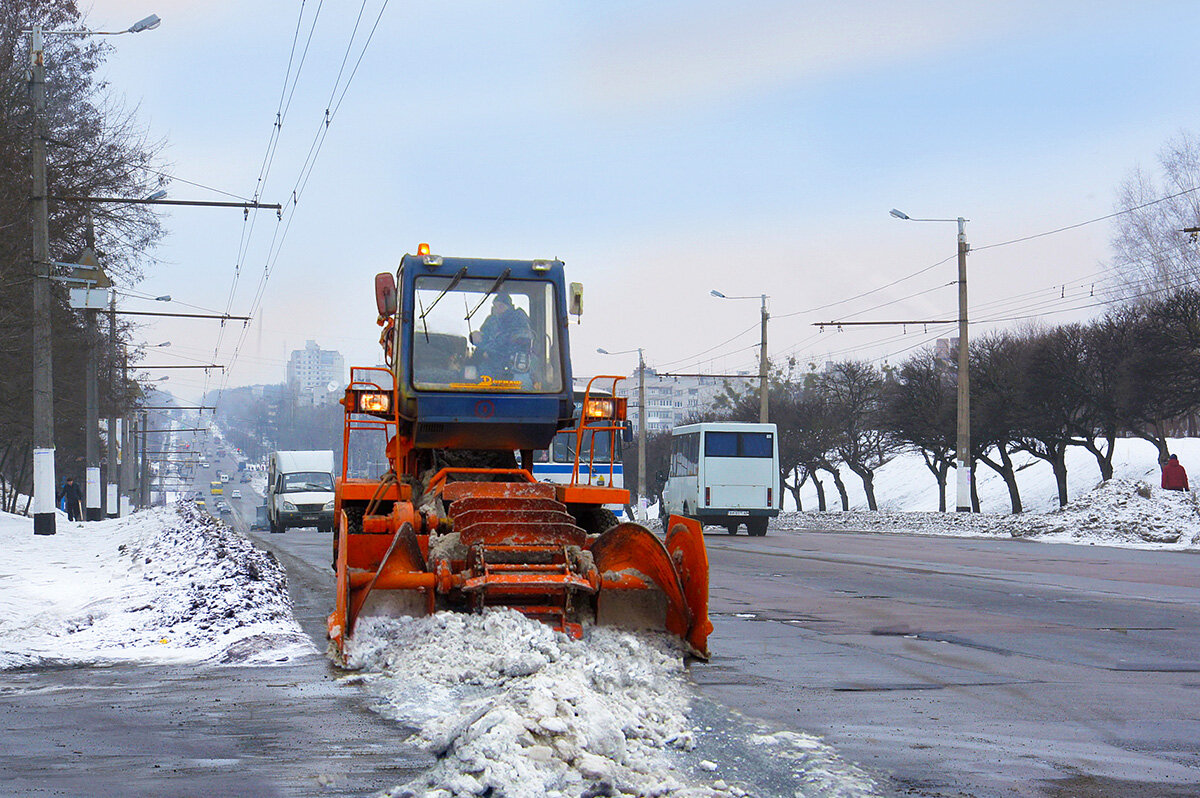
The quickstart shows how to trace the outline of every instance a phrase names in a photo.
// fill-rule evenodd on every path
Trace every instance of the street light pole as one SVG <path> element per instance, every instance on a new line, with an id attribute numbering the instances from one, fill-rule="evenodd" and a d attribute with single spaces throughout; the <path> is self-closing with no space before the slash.
<path id="1" fill-rule="evenodd" d="M 970 436 L 969 355 L 968 327 L 967 262 L 966 258 L 969 248 L 965 235 L 965 217 L 950 219 L 923 219 L 913 218 L 893 208 L 889 213 L 896 218 L 908 221 L 933 222 L 956 222 L 958 226 L 957 249 L 958 281 L 958 325 L 959 331 L 957 380 L 956 500 L 956 512 L 972 512 L 973 507 L 971 497 L 972 464 Z"/>
<path id="2" fill-rule="evenodd" d="M 41 25 L 34 25 L 30 31 L 30 90 L 33 110 L 31 152 L 33 223 L 32 229 L 33 321 L 32 375 L 33 407 L 33 530 L 35 535 L 52 535 L 57 532 L 54 511 L 56 490 L 54 428 L 52 340 L 50 281 L 52 266 L 49 255 L 46 108 L 44 36 L 48 34 L 80 35 L 137 33 L 157 27 L 160 21 L 156 15 L 151 15 L 122 31 L 45 31 Z"/>
<path id="3" fill-rule="evenodd" d="M 958 216 L 958 247 L 957 252 L 959 292 L 959 319 L 957 421 L 957 493 L 956 512 L 972 512 L 971 489 L 972 467 L 970 441 L 969 378 L 969 361 L 966 258 L 969 247 L 965 238 L 965 219 Z"/>
<path id="4" fill-rule="evenodd" d="M 41 26 L 34 26 L 31 35 L 31 57 L 30 88 L 33 107 L 32 140 L 31 144 L 33 223 L 32 273 L 33 277 L 33 431 L 34 485 L 33 516 L 35 536 L 56 534 L 55 505 L 56 480 L 54 456 L 53 378 L 51 341 L 52 335 L 50 311 L 50 273 L 47 189 L 47 152 L 45 112 L 46 105 L 43 33 Z"/>
<path id="5" fill-rule="evenodd" d="M 646 478 L 646 414 L 645 391 L 645 367 L 643 353 L 643 349 L 639 347 L 637 351 L 639 356 L 639 411 L 638 476 L 637 489 L 639 500 L 638 505 L 641 509 L 646 496 L 645 492 Z"/>
<path id="6" fill-rule="evenodd" d="M 768 423 L 769 414 L 768 362 L 767 353 L 767 324 L 769 317 L 767 306 L 768 295 L 763 294 L 758 297 L 750 296 L 728 296 L 717 290 L 711 290 L 710 295 L 718 298 L 735 300 L 761 298 L 761 304 L 759 387 L 759 423 Z"/>
<path id="7" fill-rule="evenodd" d="M 760 356 L 760 406 L 759 423 L 768 423 L 768 371 L 767 348 L 767 324 L 769 316 L 767 308 L 767 297 L 764 293 L 761 297 L 761 333 Z"/>

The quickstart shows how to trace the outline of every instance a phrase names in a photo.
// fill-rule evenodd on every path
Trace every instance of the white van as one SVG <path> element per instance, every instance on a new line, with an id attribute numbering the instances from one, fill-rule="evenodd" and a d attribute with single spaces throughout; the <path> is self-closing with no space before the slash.
<path id="1" fill-rule="evenodd" d="M 283 533 L 290 527 L 315 527 L 321 532 L 332 532 L 334 520 L 333 452 L 329 450 L 316 451 L 273 451 L 269 458 L 266 502 L 269 528 L 272 533 Z"/>
<path id="2" fill-rule="evenodd" d="M 660 507 L 660 516 L 665 525 L 668 515 L 675 514 L 697 519 L 703 524 L 724 526 L 730 534 L 736 534 L 739 526 L 745 524 L 749 535 L 765 536 L 770 517 L 778 516 L 780 482 L 777 429 L 775 424 L 724 422 L 713 422 L 681 426 L 673 429 L 670 468 Z"/>

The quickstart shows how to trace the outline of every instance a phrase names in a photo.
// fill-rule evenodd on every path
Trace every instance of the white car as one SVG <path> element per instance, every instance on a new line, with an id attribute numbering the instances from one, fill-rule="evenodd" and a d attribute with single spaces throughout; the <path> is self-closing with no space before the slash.
<path id="1" fill-rule="evenodd" d="M 242 491 L 236 489 L 231 492 L 231 498 L 238 499 L 242 498 Z"/>

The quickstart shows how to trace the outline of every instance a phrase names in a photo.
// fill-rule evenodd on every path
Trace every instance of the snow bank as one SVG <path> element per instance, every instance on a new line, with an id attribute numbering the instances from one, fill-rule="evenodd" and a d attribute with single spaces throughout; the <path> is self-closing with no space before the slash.
<path id="1" fill-rule="evenodd" d="M 606 628 L 589 628 L 583 640 L 574 640 L 512 610 L 492 610 L 480 616 L 443 613 L 421 619 L 361 619 L 348 649 L 350 665 L 364 671 L 347 681 L 362 681 L 385 702 L 384 713 L 415 728 L 414 740 L 438 759 L 426 776 L 388 791 L 387 795 L 436 797 L 498 795 L 514 798 L 617 796 L 671 796 L 675 798 L 710 798 L 749 795 L 748 790 L 719 780 L 714 763 L 685 754 L 695 746 L 695 734 L 687 715 L 692 696 L 679 649 L 666 636 L 637 634 Z M 773 737 L 772 742 L 814 771 L 835 756 L 818 738 L 797 735 L 795 740 Z M 870 779 L 839 762 L 838 773 L 854 773 L 853 779 L 841 778 L 838 789 L 823 795 L 873 795 Z M 809 784 L 833 778 L 805 773 L 796 782 Z"/>
<path id="2" fill-rule="evenodd" d="M 272 554 L 255 549 L 247 539 L 187 503 L 138 513 L 125 518 L 82 524 L 58 519 L 58 535 L 33 536 L 31 519 L 0 513 L 0 664 L 0 669 L 47 664 L 98 664 L 124 662 L 270 664 L 313 653 L 314 647 L 293 618 L 283 569 Z"/>
<path id="3" fill-rule="evenodd" d="M 899 455 L 877 470 L 875 480 L 875 492 L 881 510 L 891 512 L 938 511 L 938 497 L 936 481 L 919 454 L 910 452 Z M 1029 512 L 1049 512 L 1058 509 L 1057 489 L 1052 470 L 1048 464 L 1029 455 L 1014 455 L 1018 484 L 1024 508 Z M 1159 484 L 1160 474 L 1155 446 L 1141 439 L 1123 438 L 1116 441 L 1113 462 L 1115 478 Z M 1069 447 L 1067 453 L 1069 499 L 1081 496 L 1100 485 L 1100 474 L 1095 458 L 1081 447 Z M 1010 510 L 1007 487 L 993 470 L 982 464 L 976 464 L 975 473 L 982 511 L 986 513 L 1007 514 Z M 1200 438 L 1169 439 L 1170 451 L 1177 454 L 1184 466 L 1190 470 L 1195 480 L 1200 480 Z M 848 492 L 851 509 L 866 509 L 866 500 L 861 481 L 846 468 L 841 475 Z M 828 506 L 840 509 L 840 499 L 829 474 L 821 473 Z M 805 510 L 815 510 L 818 505 L 815 488 L 810 481 L 800 491 Z M 955 474 L 952 468 L 948 478 L 947 499 L 952 509 L 955 499 Z M 785 509 L 795 510 L 790 493 L 784 492 Z"/>
<path id="4" fill-rule="evenodd" d="M 1049 542 L 1067 542 L 1139 548 L 1172 549 L 1200 549 L 1200 505 L 1195 494 L 1154 488 L 1145 481 L 1114 478 L 1051 512 L 1010 515 L 922 512 L 880 512 L 856 511 L 833 513 L 782 513 L 772 527 L 778 530 L 847 529 L 939 535 L 993 537 L 998 536 L 1028 537 Z"/>

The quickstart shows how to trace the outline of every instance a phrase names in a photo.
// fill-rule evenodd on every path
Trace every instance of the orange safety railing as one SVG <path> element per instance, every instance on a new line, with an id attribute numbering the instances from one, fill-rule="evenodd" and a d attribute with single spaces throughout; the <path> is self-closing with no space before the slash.
<path id="1" fill-rule="evenodd" d="M 596 375 L 588 381 L 580 411 L 580 423 L 576 430 L 576 442 L 570 487 L 577 487 L 581 484 L 579 480 L 580 454 L 585 433 L 590 434 L 588 452 L 589 480 L 586 484 L 590 485 L 591 477 L 595 475 L 595 437 L 597 432 L 606 432 L 610 434 L 608 453 L 608 485 L 612 486 L 615 470 L 615 461 L 617 434 L 624 430 L 624 425 L 616 423 L 624 419 L 616 417 L 625 415 L 616 412 L 619 400 L 616 394 L 617 383 L 626 378 L 622 376 L 610 375 Z M 596 381 L 612 379 L 612 386 L 609 397 L 613 403 L 613 418 L 598 419 L 596 424 L 589 423 L 587 413 L 593 385 Z"/>
<path id="2" fill-rule="evenodd" d="M 380 430 L 384 435 L 384 444 L 390 437 L 390 431 L 398 429 L 398 406 L 395 379 L 390 369 L 382 367 L 351 367 L 350 382 L 346 389 L 345 401 L 351 401 L 357 391 L 365 391 L 389 393 L 391 397 L 391 419 L 363 418 L 352 405 L 346 405 L 344 420 L 341 476 L 344 482 L 348 477 L 350 442 L 351 432 L 371 430 Z M 369 372 L 378 372 L 387 377 L 386 381 L 378 380 L 378 376 Z M 397 463 L 389 463 L 395 471 Z"/>

